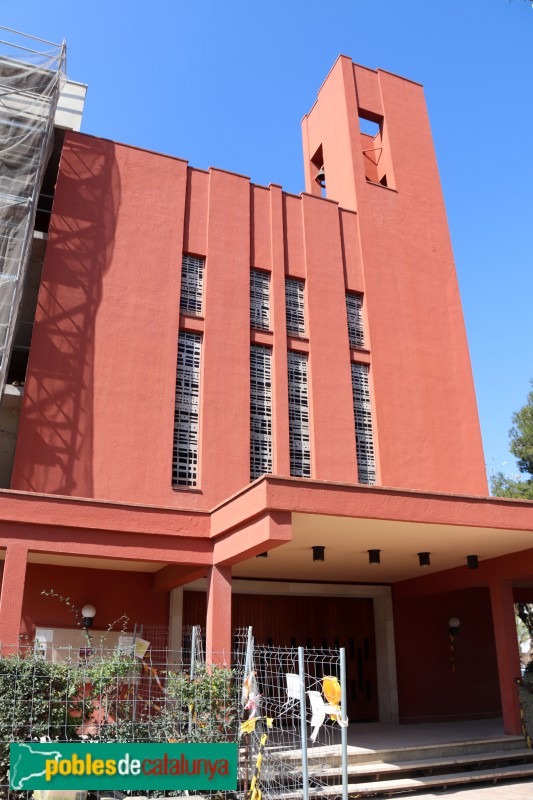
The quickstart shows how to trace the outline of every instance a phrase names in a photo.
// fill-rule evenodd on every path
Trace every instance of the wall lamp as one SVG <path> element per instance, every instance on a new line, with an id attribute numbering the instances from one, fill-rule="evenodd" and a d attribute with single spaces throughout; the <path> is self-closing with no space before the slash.
<path id="1" fill-rule="evenodd" d="M 459 631 L 461 623 L 459 617 L 450 617 L 448 621 L 448 629 L 450 645 L 450 667 L 452 672 L 456 672 L 455 647 L 455 639 Z"/>
<path id="2" fill-rule="evenodd" d="M 312 547 L 313 555 L 313 561 L 324 561 L 325 559 L 325 546 L 314 546 Z"/>
<path id="3" fill-rule="evenodd" d="M 81 608 L 82 624 L 85 629 L 91 628 L 93 624 L 93 619 L 96 614 L 96 610 L 94 606 L 90 604 L 86 604 Z"/>
<path id="4" fill-rule="evenodd" d="M 430 566 L 431 564 L 430 557 L 430 553 L 428 552 L 420 552 L 417 554 L 419 559 L 419 564 L 421 567 Z"/>
<path id="5" fill-rule="evenodd" d="M 380 555 L 381 551 L 378 549 L 370 549 L 369 548 L 368 553 L 369 564 L 379 564 L 380 562 Z"/>
<path id="6" fill-rule="evenodd" d="M 468 569 L 478 569 L 479 565 L 478 556 L 476 555 L 467 555 L 466 559 L 467 561 L 467 565 Z"/>
<path id="7" fill-rule="evenodd" d="M 459 618 L 455 617 L 450 617 L 448 621 L 448 631 L 451 636 L 456 636 L 459 631 L 461 622 Z"/>

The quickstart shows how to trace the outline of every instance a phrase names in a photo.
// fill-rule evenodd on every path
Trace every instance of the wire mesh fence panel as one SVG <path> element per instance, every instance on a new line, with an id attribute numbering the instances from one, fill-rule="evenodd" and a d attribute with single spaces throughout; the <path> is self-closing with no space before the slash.
<path id="1" fill-rule="evenodd" d="M 169 666 L 161 666 L 158 651 L 154 662 L 150 648 L 141 658 L 132 646 L 107 650 L 89 646 L 78 650 L 70 648 L 56 661 L 46 661 L 41 650 L 28 647 L 17 650 L 10 648 L 0 659 L 0 795 L 3 800 L 24 800 L 33 796 L 31 791 L 13 791 L 9 789 L 9 746 L 11 742 L 80 742 L 84 746 L 94 742 L 148 743 L 153 742 L 174 743 L 237 742 L 240 717 L 238 697 L 239 686 L 231 669 L 198 663 L 192 680 L 188 668 L 181 660 L 181 653 L 169 653 Z M 130 791 L 126 793 L 150 797 L 181 796 L 183 791 Z M 89 792 L 87 800 L 114 796 L 110 791 Z"/>
<path id="2" fill-rule="evenodd" d="M 193 795 L 212 796 L 226 800 L 249 800 L 327 796 L 333 798 L 340 795 L 341 754 L 340 669 L 339 650 L 304 650 L 303 667 L 298 663 L 298 648 L 255 647 L 250 627 L 235 631 L 232 668 L 204 663 L 204 639 L 201 630 L 184 631 L 184 647 L 176 652 L 166 650 L 167 662 L 162 664 L 161 650 L 139 647 L 139 640 L 124 638 L 121 646 L 108 651 L 88 641 L 88 646 L 47 655 L 38 645 L 7 649 L 0 657 L 0 799 L 27 800 L 33 792 L 9 790 L 9 743 L 14 742 L 79 742 L 82 747 L 94 742 L 113 743 L 177 743 L 238 742 L 238 792 L 200 791 Z M 75 800 L 101 800 L 128 796 L 173 797 L 191 794 L 180 790 L 139 790 L 135 792 L 88 791 Z M 302 759 L 302 734 L 309 754 Z M 309 765 L 306 776 L 302 761 Z"/>
<path id="3" fill-rule="evenodd" d="M 184 626 L 182 634 L 182 639 L 181 658 L 184 669 L 188 667 L 190 673 L 194 674 L 195 664 L 205 664 L 205 650 L 204 635 L 201 626 Z"/>
<path id="4" fill-rule="evenodd" d="M 149 643 L 151 654 L 151 659 L 153 663 L 159 661 L 162 666 L 167 664 L 168 660 L 169 641 L 168 632 L 168 626 L 160 625 L 143 625 L 137 627 L 137 634 Z"/>
<path id="5" fill-rule="evenodd" d="M 184 663 L 190 663 L 191 653 L 192 648 L 193 630 L 193 626 L 184 626 L 182 631 L 182 635 L 181 658 Z"/>
<path id="6" fill-rule="evenodd" d="M 233 640 L 233 647 L 232 666 L 234 671 L 235 677 L 243 680 L 250 670 L 253 657 L 254 642 L 252 628 L 250 627 L 244 627 L 235 629 Z"/>
<path id="7" fill-rule="evenodd" d="M 346 724 L 341 711 L 340 677 L 341 673 L 340 651 L 331 649 L 305 649 L 300 664 L 297 648 L 255 646 L 247 708 L 252 722 L 247 722 L 251 732 L 244 734 L 244 752 L 242 760 L 246 767 L 243 777 L 244 789 L 257 776 L 263 798 L 292 800 L 297 798 L 326 796 L 333 798 L 342 796 L 342 774 L 341 724 Z M 246 719 L 242 726 L 247 730 Z"/>

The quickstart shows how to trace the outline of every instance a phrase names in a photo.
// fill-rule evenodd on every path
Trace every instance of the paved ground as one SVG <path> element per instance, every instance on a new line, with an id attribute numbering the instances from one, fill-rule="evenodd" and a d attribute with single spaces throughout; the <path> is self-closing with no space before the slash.
<path id="1" fill-rule="evenodd" d="M 348 741 L 349 747 L 359 750 L 378 750 L 388 748 L 397 748 L 428 745 L 453 742 L 466 742 L 476 739 L 491 739 L 505 736 L 501 717 L 481 720 L 440 723 L 424 723 L 407 725 L 376 723 L 358 723 L 350 724 L 348 731 Z"/>
<path id="2" fill-rule="evenodd" d="M 461 789 L 445 791 L 437 791 L 430 793 L 411 795 L 412 800 L 529 800 L 533 800 L 533 782 L 529 781 L 516 782 L 518 783 L 509 782 L 483 787 L 478 786 L 467 789 Z M 404 799 L 410 795 L 403 795 Z"/>

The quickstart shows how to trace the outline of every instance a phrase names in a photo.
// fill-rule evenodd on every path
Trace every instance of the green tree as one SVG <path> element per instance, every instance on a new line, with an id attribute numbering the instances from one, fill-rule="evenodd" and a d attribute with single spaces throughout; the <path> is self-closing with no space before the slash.
<path id="1" fill-rule="evenodd" d="M 500 472 L 491 477 L 491 486 L 492 494 L 496 496 L 533 500 L 533 388 L 528 395 L 526 404 L 518 411 L 514 413 L 512 419 L 513 425 L 509 432 L 510 442 L 510 452 L 515 456 L 520 473 L 527 476 L 524 480 L 514 476 L 507 476 Z"/>
<path id="2" fill-rule="evenodd" d="M 512 421 L 513 425 L 509 432 L 510 444 L 510 452 L 516 457 L 519 472 L 528 477 L 521 479 L 515 476 L 507 476 L 500 472 L 491 477 L 491 489 L 494 496 L 533 500 L 533 388 L 528 395 L 526 403 L 521 409 L 513 414 Z M 520 642 L 527 640 L 533 641 L 533 604 L 527 603 L 519 603 L 514 606 L 518 622 L 517 629 Z M 531 663 L 531 644 L 529 653 L 522 654 L 522 664 Z"/>
<path id="3" fill-rule="evenodd" d="M 527 668 L 529 673 L 531 668 L 532 660 L 533 614 L 533 604 L 525 603 L 515 603 L 515 615 L 519 648 L 520 650 L 520 659 L 523 667 Z"/>

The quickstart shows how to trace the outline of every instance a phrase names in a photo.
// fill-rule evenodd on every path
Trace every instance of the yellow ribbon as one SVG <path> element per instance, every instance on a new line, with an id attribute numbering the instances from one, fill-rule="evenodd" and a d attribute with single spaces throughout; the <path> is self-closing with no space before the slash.
<path id="1" fill-rule="evenodd" d="M 254 717 L 247 720 L 241 721 L 240 731 L 240 735 L 248 734 L 255 730 L 256 725 L 259 720 L 264 719 L 266 724 L 267 728 L 272 728 L 273 724 L 273 719 L 266 717 Z"/>

